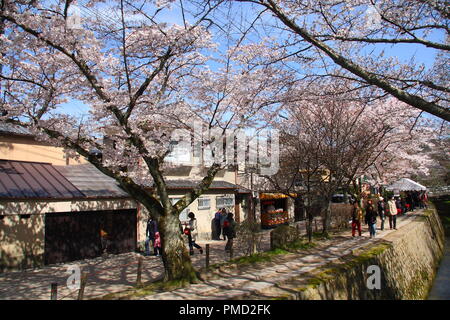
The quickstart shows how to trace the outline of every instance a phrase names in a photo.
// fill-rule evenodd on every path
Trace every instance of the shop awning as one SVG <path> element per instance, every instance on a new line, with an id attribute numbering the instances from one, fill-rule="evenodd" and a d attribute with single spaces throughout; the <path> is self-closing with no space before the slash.
<path id="1" fill-rule="evenodd" d="M 281 199 L 288 198 L 288 195 L 281 193 L 261 193 L 260 195 L 260 199 L 262 200 L 266 200 Z M 296 197 L 297 195 L 298 194 L 290 193 L 291 198 L 292 197 Z"/>
<path id="2" fill-rule="evenodd" d="M 411 191 L 423 191 L 427 189 L 426 187 L 410 179 L 406 178 L 403 178 L 386 187 L 386 190 Z"/>

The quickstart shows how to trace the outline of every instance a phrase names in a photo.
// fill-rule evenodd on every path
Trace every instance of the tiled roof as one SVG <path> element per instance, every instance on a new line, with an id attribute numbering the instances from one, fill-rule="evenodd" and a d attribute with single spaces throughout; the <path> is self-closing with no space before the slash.
<path id="1" fill-rule="evenodd" d="M 16 200 L 23 199 L 68 199 L 81 198 L 85 196 L 59 172 L 50 164 L 45 163 L 0 160 L 0 199 L 12 199 Z"/>
<path id="2" fill-rule="evenodd" d="M 178 180 L 166 180 L 166 182 L 168 189 L 192 189 L 197 186 L 200 182 L 201 181 L 185 180 L 181 180 L 176 179 Z M 213 181 L 209 189 L 230 189 L 237 190 L 242 193 L 252 192 L 250 190 L 238 185 L 229 182 L 223 181 Z"/>
<path id="3" fill-rule="evenodd" d="M 48 163 L 29 162 L 5 160 L 0 160 L 0 200 L 70 200 L 105 199 L 130 198 L 130 196 L 118 186 L 115 180 L 103 174 L 90 164 L 69 166 L 54 166 Z"/>
<path id="4" fill-rule="evenodd" d="M 88 163 L 88 164 L 65 166 L 56 166 L 55 168 L 62 174 L 88 198 L 97 198 L 101 197 L 110 198 L 131 198 L 118 184 L 114 179 L 104 174 L 92 165 Z"/>
<path id="5" fill-rule="evenodd" d="M 0 134 L 18 135 L 27 136 L 32 136 L 32 133 L 27 129 L 20 126 L 4 122 L 0 121 Z"/>

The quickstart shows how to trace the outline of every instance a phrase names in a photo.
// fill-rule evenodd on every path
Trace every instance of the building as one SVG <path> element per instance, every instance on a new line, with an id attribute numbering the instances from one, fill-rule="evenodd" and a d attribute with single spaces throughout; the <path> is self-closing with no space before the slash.
<path id="1" fill-rule="evenodd" d="M 67 158 L 62 148 L 53 146 L 47 143 L 36 140 L 32 134 L 26 129 L 19 126 L 3 122 L 0 122 L 0 159 L 7 160 L 12 160 L 50 163 L 53 165 L 73 165 L 87 163 L 86 159 L 80 158 L 79 160 Z"/>
<path id="2" fill-rule="evenodd" d="M 101 255 L 100 228 L 107 231 L 111 239 L 111 245 L 108 249 L 108 253 L 121 253 L 136 250 L 137 214 L 135 202 L 112 181 L 105 181 L 104 175 L 88 172 L 76 166 L 57 167 L 49 163 L 8 160 L 0 160 L 0 253 L 1 271 L 27 268 L 94 257 Z"/>

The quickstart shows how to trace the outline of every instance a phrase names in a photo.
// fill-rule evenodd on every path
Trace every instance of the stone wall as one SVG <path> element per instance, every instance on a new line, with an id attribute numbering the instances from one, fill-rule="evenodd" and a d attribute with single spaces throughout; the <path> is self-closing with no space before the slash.
<path id="1" fill-rule="evenodd" d="M 308 285 L 297 289 L 297 298 L 302 300 L 319 299 L 333 300 L 338 299 L 394 299 L 398 300 L 421 299 L 426 299 L 432 284 L 443 253 L 445 237 L 443 228 L 438 215 L 435 210 L 428 210 L 423 214 L 417 215 L 412 222 L 368 246 L 343 258 L 340 262 L 331 264 L 319 269 L 308 281 Z M 381 289 L 367 289 L 367 280 L 373 273 L 366 273 L 370 265 L 380 266 L 381 275 Z"/>

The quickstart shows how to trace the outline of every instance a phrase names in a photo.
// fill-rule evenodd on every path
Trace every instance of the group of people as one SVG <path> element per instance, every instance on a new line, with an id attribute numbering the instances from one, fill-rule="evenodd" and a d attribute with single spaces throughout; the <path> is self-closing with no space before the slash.
<path id="1" fill-rule="evenodd" d="M 233 240 L 236 236 L 235 228 L 236 224 L 233 213 L 231 212 L 227 212 L 225 208 L 222 208 L 215 213 L 214 223 L 216 228 L 216 239 L 220 241 L 220 236 L 223 235 L 223 240 L 227 240 L 225 251 L 229 252 L 232 248 L 233 244 Z M 189 220 L 184 228 L 183 233 L 187 236 L 190 253 L 190 255 L 194 255 L 194 248 L 198 249 L 201 255 L 203 252 L 203 248 L 196 243 L 196 239 L 198 235 L 197 228 L 197 221 L 193 212 L 188 213 Z"/>
<path id="2" fill-rule="evenodd" d="M 223 240 L 227 240 L 227 243 L 225 247 L 225 251 L 228 252 L 232 249 L 233 244 L 233 240 L 236 236 L 236 223 L 234 219 L 234 216 L 232 212 L 227 212 L 226 208 L 222 208 L 215 213 L 214 219 L 216 238 L 216 240 L 221 240 L 221 235 L 223 236 Z"/>
<path id="3" fill-rule="evenodd" d="M 225 208 L 224 208 L 215 213 L 215 222 L 217 239 L 220 240 L 220 236 L 223 235 L 223 240 L 227 240 L 225 251 L 229 252 L 233 246 L 233 240 L 236 236 L 236 230 L 235 232 L 236 223 L 232 212 L 227 212 Z M 194 254 L 194 248 L 198 249 L 201 255 L 203 252 L 203 248 L 199 245 L 196 242 L 198 235 L 197 220 L 194 213 L 191 211 L 188 215 L 189 221 L 184 224 L 184 228 L 180 224 L 180 230 L 187 238 L 190 256 Z M 145 249 L 145 255 L 150 255 L 150 246 L 152 246 L 156 257 L 161 255 L 161 241 L 157 223 L 151 216 L 147 223 Z"/>
<path id="4" fill-rule="evenodd" d="M 397 196 L 399 197 L 392 196 L 387 202 L 383 197 L 379 197 L 376 205 L 369 199 L 365 208 L 364 222 L 369 228 L 370 239 L 371 238 L 376 236 L 377 217 L 379 217 L 381 221 L 380 230 L 384 230 L 384 225 L 386 217 L 388 217 L 390 229 L 396 229 L 397 216 L 404 214 L 409 211 L 413 211 L 417 208 L 427 208 L 427 196 L 425 192 L 418 192 L 415 191 L 411 192 L 407 192 L 405 197 Z M 360 237 L 361 235 L 361 224 L 363 220 L 363 211 L 356 200 L 353 204 L 352 217 L 352 235 L 354 238 L 357 230 Z"/>
<path id="5" fill-rule="evenodd" d="M 221 240 L 221 236 L 223 236 L 223 241 L 227 240 L 227 230 L 224 229 L 224 224 L 227 225 L 226 221 L 228 220 L 228 216 L 229 214 L 225 208 L 222 208 L 217 211 L 214 216 L 214 223 L 215 229 L 214 227 L 215 240 Z M 232 219 L 233 215 L 231 212 L 231 217 Z"/>
<path id="6" fill-rule="evenodd" d="M 428 207 L 428 200 L 427 193 L 424 191 L 407 191 L 409 192 L 405 192 L 405 196 L 402 197 L 400 196 L 396 198 L 396 202 L 397 208 L 401 210 L 401 214 L 403 214 L 409 211 L 414 211 L 416 208 L 423 209 Z"/>

